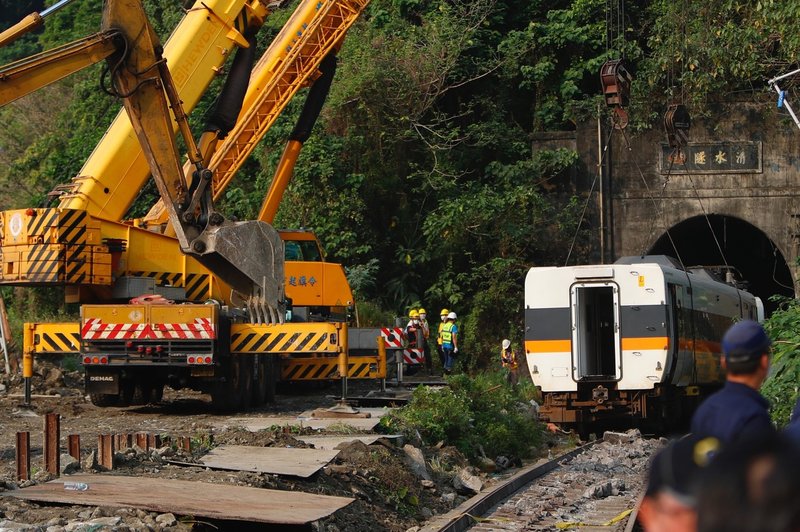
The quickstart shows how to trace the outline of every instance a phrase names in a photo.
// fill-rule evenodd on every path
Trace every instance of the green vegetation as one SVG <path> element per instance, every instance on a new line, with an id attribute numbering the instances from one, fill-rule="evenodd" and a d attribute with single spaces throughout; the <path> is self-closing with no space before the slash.
<path id="1" fill-rule="evenodd" d="M 770 376 L 761 389 L 762 394 L 769 400 L 772 406 L 771 411 L 772 418 L 780 427 L 787 423 L 798 396 L 798 388 L 800 381 L 800 301 L 785 299 L 782 303 L 780 308 L 772 314 L 766 323 L 766 328 L 773 343 L 772 347 L 773 353 Z"/>
<path id="2" fill-rule="evenodd" d="M 590 182 L 595 170 L 580 167 L 574 150 L 542 148 L 535 140 L 542 132 L 571 131 L 604 109 L 597 74 L 605 59 L 623 54 L 635 75 L 631 98 L 631 131 L 657 127 L 668 102 L 687 102 L 693 116 L 714 116 L 720 101 L 745 97 L 771 100 L 764 82 L 797 62 L 800 38 L 796 30 L 797 8 L 793 2 L 717 0 L 629 2 L 617 28 L 606 26 L 608 1 L 550 2 L 524 0 L 373 0 L 345 40 L 330 97 L 304 150 L 276 220 L 278 226 L 315 229 L 329 251 L 328 259 L 344 263 L 360 301 L 359 314 L 373 324 L 385 313 L 401 315 L 413 302 L 421 302 L 433 314 L 444 306 L 458 312 L 462 329 L 461 344 L 471 370 L 487 368 L 499 338 L 522 339 L 522 282 L 529 266 L 596 261 L 596 229 L 580 221 L 586 198 L 574 196 L 576 181 Z M 0 209 L 37 206 L 55 186 L 75 176 L 121 105 L 98 89 L 99 65 L 0 110 Z M 243 220 L 255 216 L 302 103 L 302 93 L 287 109 L 227 191 L 220 209 Z M 49 18 L 44 28 L 0 50 L 1 63 L 90 34 L 99 28 L 101 0 L 79 0 Z M 36 321 L 72 312 L 56 302 L 58 293 L 28 295 L 25 290 L 14 293 L 15 315 Z M 163 40 L 181 16 L 180 1 L 146 0 L 145 6 Z M 0 27 L 7 27 L 42 4 L 0 0 Z M 268 17 L 258 48 L 264 49 L 288 17 L 289 8 Z M 196 133 L 215 96 L 215 84 L 190 118 Z M 142 191 L 129 214 L 141 216 L 155 199 L 154 186 Z"/>
<path id="3" fill-rule="evenodd" d="M 542 440 L 541 426 L 531 417 L 529 409 L 534 390 L 532 384 L 522 384 L 515 389 L 504 382 L 501 372 L 485 372 L 472 377 L 461 374 L 448 378 L 449 388 L 434 388 L 423 386 L 416 388 L 408 405 L 383 418 L 381 422 L 388 430 L 405 432 L 412 439 L 416 439 L 418 434 L 424 444 L 432 446 L 440 442 L 457 447 L 467 458 L 474 459 L 484 454 L 491 459 L 501 455 L 524 458 L 531 457 L 533 452 Z"/>

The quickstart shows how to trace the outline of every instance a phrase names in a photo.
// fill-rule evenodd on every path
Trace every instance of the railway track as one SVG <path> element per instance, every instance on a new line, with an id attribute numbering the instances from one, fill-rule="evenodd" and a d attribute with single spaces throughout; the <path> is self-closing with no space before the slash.
<path id="1" fill-rule="evenodd" d="M 642 438 L 636 430 L 625 433 L 606 433 L 603 439 L 583 446 L 557 457 L 526 468 L 488 492 L 479 494 L 454 510 L 430 522 L 419 532 L 456 532 L 466 530 L 482 532 L 574 530 L 589 531 L 623 531 L 632 529 L 633 521 L 632 514 L 645 487 L 647 465 L 651 455 L 661 447 L 662 441 Z"/>

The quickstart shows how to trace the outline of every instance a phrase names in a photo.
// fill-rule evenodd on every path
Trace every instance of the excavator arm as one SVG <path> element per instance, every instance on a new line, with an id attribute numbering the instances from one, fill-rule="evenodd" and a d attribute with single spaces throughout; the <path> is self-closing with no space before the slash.
<path id="1" fill-rule="evenodd" d="M 215 210 L 211 197 L 211 172 L 204 168 L 170 72 L 161 54 L 161 46 L 148 21 L 140 0 L 111 0 L 106 5 L 103 18 L 103 31 L 118 31 L 126 44 L 108 58 L 114 92 L 123 98 L 124 105 L 143 150 L 183 252 L 194 257 L 214 274 L 243 295 L 258 322 L 274 323 L 283 321 L 282 281 L 283 277 L 283 246 L 277 231 L 266 223 L 255 221 L 231 222 Z M 195 184 L 191 192 L 186 182 L 172 125 L 173 114 L 185 142 L 194 168 Z"/>

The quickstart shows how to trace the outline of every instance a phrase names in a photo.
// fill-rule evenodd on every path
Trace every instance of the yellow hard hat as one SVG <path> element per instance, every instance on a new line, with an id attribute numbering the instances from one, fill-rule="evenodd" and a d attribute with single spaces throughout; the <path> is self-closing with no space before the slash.
<path id="1" fill-rule="evenodd" d="M 419 312 L 415 309 L 411 309 L 409 313 L 409 317 L 412 318 L 418 318 L 419 316 Z"/>
<path id="2" fill-rule="evenodd" d="M 445 308 L 441 310 L 440 315 L 441 316 L 447 316 L 449 314 L 449 310 Z"/>
<path id="3" fill-rule="evenodd" d="M 421 314 L 427 314 L 426 310 L 424 308 L 420 308 L 419 310 L 418 308 L 418 312 L 421 316 Z"/>

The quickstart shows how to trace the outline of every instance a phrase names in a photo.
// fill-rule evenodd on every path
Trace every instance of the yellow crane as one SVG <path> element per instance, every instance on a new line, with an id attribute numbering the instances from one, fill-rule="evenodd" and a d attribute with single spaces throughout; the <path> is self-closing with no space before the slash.
<path id="1" fill-rule="evenodd" d="M 11 263 L 2 282 L 69 282 L 75 299 L 103 301 L 115 297 L 123 299 L 143 288 L 121 284 L 119 280 L 158 279 L 158 290 L 182 288 L 186 299 L 215 296 L 226 303 L 233 302 L 227 284 L 239 289 L 252 287 L 230 275 L 231 265 L 241 272 L 242 265 L 271 256 L 271 270 L 261 278 L 261 300 L 244 306 L 252 312 L 245 323 L 219 314 L 215 307 L 181 305 L 182 317 L 175 321 L 174 313 L 152 306 L 84 304 L 80 336 L 88 390 L 98 405 L 159 398 L 164 383 L 210 390 L 218 403 L 236 407 L 267 399 L 274 363 L 269 354 L 292 354 L 280 368 L 285 378 L 378 377 L 385 368 L 375 357 L 347 360 L 347 329 L 340 323 L 295 323 L 267 329 L 257 322 L 282 322 L 281 272 L 282 248 L 268 224 L 289 178 L 303 135 L 291 139 L 262 211 L 262 220 L 235 224 L 218 241 L 235 244 L 209 259 L 195 245 L 217 242 L 199 238 L 193 232 L 200 224 L 185 222 L 189 212 L 209 221 L 217 215 L 209 196 L 219 194 L 295 92 L 316 77 L 321 64 L 340 45 L 346 31 L 367 2 L 303 2 L 255 69 L 236 128 L 218 147 L 219 132 L 204 137 L 196 148 L 181 113 L 177 89 L 170 95 L 171 107 L 188 145 L 195 178 L 182 181 L 186 173 L 175 165 L 179 159 L 173 143 L 161 141 L 171 137 L 170 116 L 162 99 L 159 107 L 142 108 L 143 97 L 125 98 L 128 114 L 137 117 L 134 126 L 164 200 L 158 213 L 166 212 L 184 252 L 196 254 L 201 265 L 174 253 L 174 238 L 115 221 L 134 199 L 136 187 L 121 186 L 119 175 L 109 171 L 119 160 L 112 153 L 93 155 L 83 169 L 109 167 L 90 179 L 81 174 L 60 191 L 60 208 L 24 211 L 25 225 L 19 212 L 5 213 L 11 222 L 24 227 L 25 239 L 3 239 L 3 251 L 32 239 L 44 245 L 36 230 L 49 236 L 48 246 L 65 260 Z M 340 266 L 317 260 L 290 261 L 296 267 L 314 270 L 307 276 L 287 275 L 287 279 L 311 279 L 296 296 L 297 310 L 323 309 L 328 319 L 334 306 L 344 310 L 353 300 Z M 74 324 L 39 324 L 28 327 L 25 352 L 74 349 L 74 342 L 52 341 L 57 338 L 75 338 Z M 92 277 L 65 278 L 78 264 L 86 266 L 86 258 L 69 255 L 69 234 L 83 236 L 91 251 L 91 270 L 104 263 L 114 284 Z M 304 232 L 284 232 L 283 238 L 313 254 L 320 255 L 316 238 Z M 161 360 L 148 366 L 170 365 L 176 355 L 181 357 L 178 368 L 170 367 L 156 380 L 144 360 L 150 355 Z M 267 235 L 268 248 L 255 248 L 240 239 L 255 228 Z M 125 96 L 142 87 L 142 79 L 119 79 L 116 89 Z M 120 148 L 129 164 L 127 173 L 137 176 L 137 150 Z M 190 356 L 182 351 L 182 335 L 191 340 L 209 340 L 201 350 L 195 345 Z M 172 72 L 160 67 L 161 80 L 168 80 Z M 112 260 L 94 260 L 106 249 Z M 260 285 L 254 275 L 244 275 L 254 285 Z M 113 125 L 104 139 L 115 138 Z M 110 283 L 111 293 L 96 288 Z M 153 225 L 152 212 L 142 225 Z M 203 272 L 203 260 L 214 272 Z M 148 58 L 135 71 L 146 70 Z M 272 291 L 264 298 L 268 282 Z M 112 331 L 127 330 L 123 336 Z"/>

